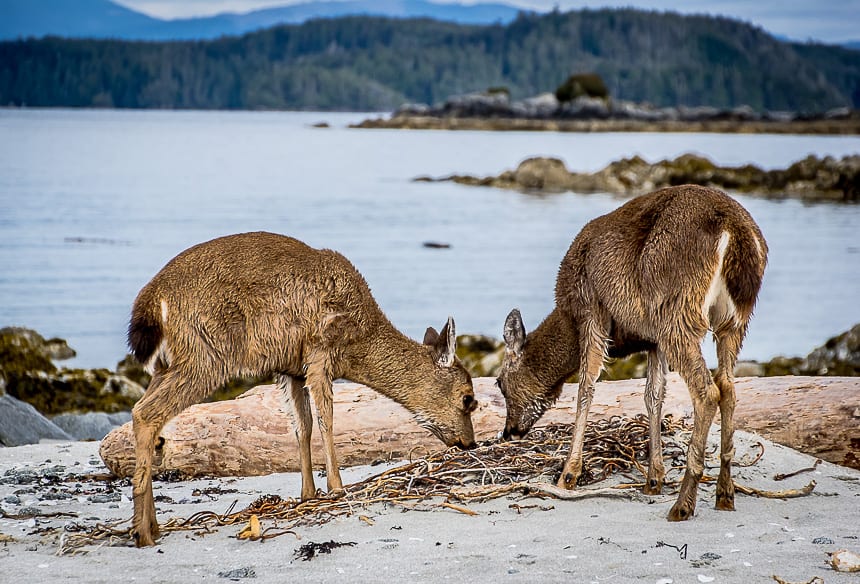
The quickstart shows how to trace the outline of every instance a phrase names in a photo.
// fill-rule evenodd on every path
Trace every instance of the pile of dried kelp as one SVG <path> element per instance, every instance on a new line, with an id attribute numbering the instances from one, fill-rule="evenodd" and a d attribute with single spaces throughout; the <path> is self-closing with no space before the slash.
<path id="1" fill-rule="evenodd" d="M 354 484 L 345 486 L 342 496 L 304 501 L 265 494 L 243 510 L 234 511 L 232 506 L 223 515 L 204 510 L 186 519 L 173 518 L 161 525 L 162 532 L 181 530 L 208 531 L 218 526 L 248 524 L 239 537 L 251 539 L 264 539 L 291 532 L 292 528 L 305 525 L 319 525 L 339 516 L 352 515 L 371 505 L 380 503 L 411 508 L 442 506 L 465 512 L 472 512 L 456 503 L 495 498 L 517 491 L 554 497 L 548 482 L 556 480 L 569 448 L 572 427 L 568 424 L 534 428 L 524 439 L 509 441 L 489 441 L 472 450 L 449 449 L 432 453 Z M 619 471 L 639 468 L 647 455 L 648 425 L 644 415 L 633 418 L 616 417 L 589 423 L 586 432 L 581 486 L 598 482 Z M 116 526 L 99 525 L 85 533 L 65 534 L 59 553 L 68 552 L 99 541 L 130 541 L 130 529 L 121 529 Z M 677 465 L 683 466 L 683 450 L 674 438 L 683 427 L 683 423 L 667 416 L 663 421 L 664 457 L 678 460 Z M 259 519 L 271 521 L 273 525 L 262 530 Z M 530 485 L 541 486 L 536 491 Z"/>
<path id="2" fill-rule="evenodd" d="M 583 468 L 580 485 L 589 485 L 603 480 L 614 474 L 636 469 L 639 475 L 609 488 L 569 491 L 556 488 L 553 484 L 567 455 L 572 429 L 570 425 L 555 425 L 533 429 L 526 438 L 513 441 L 489 441 L 467 451 L 454 448 L 432 453 L 378 474 L 358 483 L 345 486 L 342 495 L 305 501 L 266 494 L 241 511 L 234 511 L 232 505 L 223 515 L 204 510 L 185 519 L 173 518 L 161 525 L 162 532 L 190 530 L 203 534 L 223 525 L 245 525 L 244 529 L 236 536 L 242 539 L 267 539 L 292 532 L 295 527 L 323 524 L 337 517 L 357 514 L 360 520 L 373 522 L 359 512 L 374 504 L 394 505 L 409 509 L 444 507 L 469 514 L 476 513 L 460 504 L 496 498 L 514 493 L 569 499 L 602 496 L 640 497 L 634 487 L 641 487 L 648 448 L 648 423 L 644 415 L 632 419 L 618 417 L 589 423 L 585 437 Z M 58 554 L 66 553 L 97 542 L 130 542 L 130 529 L 120 529 L 116 526 L 99 525 L 85 533 L 65 534 Z M 669 469 L 682 469 L 685 463 L 684 423 L 667 415 L 662 424 L 664 458 Z M 748 489 L 741 491 L 768 497 L 768 493 Z M 271 526 L 263 529 L 259 520 L 271 521 Z M 791 493 L 783 490 L 778 496 L 798 496 Z M 755 464 L 761 453 L 754 460 L 744 465 Z"/>

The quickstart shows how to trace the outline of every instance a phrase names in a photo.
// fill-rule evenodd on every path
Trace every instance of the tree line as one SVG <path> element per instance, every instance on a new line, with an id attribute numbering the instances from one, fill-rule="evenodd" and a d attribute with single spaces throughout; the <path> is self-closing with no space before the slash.
<path id="1" fill-rule="evenodd" d="M 437 103 L 452 95 L 503 87 L 516 99 L 554 90 L 574 72 L 593 72 L 602 77 L 611 97 L 663 106 L 750 106 L 756 109 L 819 112 L 838 107 L 860 108 L 860 52 L 834 46 L 783 42 L 752 25 L 722 17 L 693 16 L 622 9 L 605 9 L 541 14 L 523 13 L 508 25 L 462 25 L 425 19 L 404 20 L 375 17 L 320 19 L 209 41 L 161 42 L 43 38 L 0 43 L 0 104 L 4 106 L 241 109 L 390 110 L 408 102 Z"/>

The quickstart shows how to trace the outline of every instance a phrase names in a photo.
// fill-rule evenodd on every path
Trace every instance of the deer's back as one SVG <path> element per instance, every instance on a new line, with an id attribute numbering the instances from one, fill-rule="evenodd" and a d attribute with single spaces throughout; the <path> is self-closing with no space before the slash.
<path id="1" fill-rule="evenodd" d="M 612 212 L 589 222 L 575 239 L 561 264 L 556 287 L 558 307 L 578 318 L 598 305 L 607 310 L 617 322 L 629 330 L 649 337 L 641 325 L 663 321 L 690 306 L 701 306 L 717 267 L 721 239 L 725 239 L 723 273 L 728 289 L 739 308 L 751 311 L 760 285 L 766 259 L 767 248 L 760 230 L 746 210 L 729 196 L 714 189 L 692 185 L 664 188 L 631 200 Z"/>
<path id="2" fill-rule="evenodd" d="M 159 321 L 164 339 L 168 346 L 206 346 L 233 369 L 255 372 L 267 370 L 297 371 L 322 322 L 330 315 L 347 314 L 357 323 L 375 318 L 378 308 L 364 279 L 346 258 L 331 250 L 317 250 L 293 238 L 264 232 L 256 232 L 223 237 L 191 247 L 174 258 L 142 289 L 135 303 L 133 313 L 144 313 Z"/>

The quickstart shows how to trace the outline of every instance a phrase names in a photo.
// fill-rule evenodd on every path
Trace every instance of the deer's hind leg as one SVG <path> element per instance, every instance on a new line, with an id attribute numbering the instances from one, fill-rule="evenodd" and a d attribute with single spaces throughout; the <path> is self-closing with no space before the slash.
<path id="1" fill-rule="evenodd" d="M 680 521 L 688 519 L 694 514 L 697 499 L 698 485 L 704 470 L 704 458 L 708 432 L 718 406 L 720 392 L 714 383 L 701 352 L 700 343 L 705 331 L 700 336 L 683 334 L 679 332 L 671 338 L 678 339 L 663 345 L 669 365 L 679 373 L 686 383 L 692 399 L 694 414 L 694 426 L 687 453 L 687 463 L 678 498 L 668 515 L 669 521 Z"/>
<path id="2" fill-rule="evenodd" d="M 569 454 L 557 484 L 559 488 L 574 489 L 582 470 L 584 438 L 588 414 L 592 401 L 596 381 L 604 364 L 607 353 L 607 330 L 594 320 L 588 320 L 580 327 L 581 359 L 575 425 Z"/>
<path id="3" fill-rule="evenodd" d="M 734 430 L 733 419 L 736 401 L 734 382 L 734 369 L 739 351 L 745 334 L 746 327 L 727 327 L 718 330 L 715 334 L 718 360 L 718 366 L 715 376 L 715 382 L 720 391 L 721 440 L 720 471 L 716 488 L 716 501 L 715 508 L 721 510 L 734 510 L 734 485 L 731 474 L 731 467 L 734 456 L 733 434 Z"/>
<path id="4" fill-rule="evenodd" d="M 665 470 L 663 462 L 661 433 L 662 413 L 662 406 L 664 401 L 666 385 L 666 377 L 668 368 L 665 357 L 659 349 L 655 349 L 648 352 L 647 363 L 647 376 L 645 390 L 645 404 L 649 425 L 649 467 L 643 492 L 652 495 L 660 494 L 665 476 Z"/>
<path id="5" fill-rule="evenodd" d="M 292 422 L 299 447 L 299 459 L 302 479 L 301 500 L 305 501 L 315 498 L 316 494 L 312 468 L 311 442 L 312 426 L 312 415 L 308 391 L 305 386 L 305 377 L 293 377 L 281 374 L 277 376 L 277 382 L 286 401 L 290 402 L 288 410 L 291 415 Z"/>
<path id="6" fill-rule="evenodd" d="M 210 374 L 201 374 L 183 371 L 173 365 L 156 371 L 143 397 L 135 404 L 132 413 L 136 465 L 132 481 L 133 501 L 134 507 L 132 527 L 132 534 L 138 547 L 152 546 L 160 534 L 157 522 L 152 487 L 152 467 L 156 440 L 164 424 L 187 407 L 202 400 L 221 383 Z"/>

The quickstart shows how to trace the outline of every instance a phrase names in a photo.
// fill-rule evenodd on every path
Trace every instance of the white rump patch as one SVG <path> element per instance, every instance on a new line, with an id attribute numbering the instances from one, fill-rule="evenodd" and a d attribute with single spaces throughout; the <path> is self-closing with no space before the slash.
<path id="1" fill-rule="evenodd" d="M 719 324 L 735 318 L 737 314 L 735 305 L 728 292 L 722 270 L 725 255 L 730 239 L 730 233 L 723 231 L 717 245 L 717 265 L 702 307 L 702 315 L 713 327 Z"/>
<path id="2" fill-rule="evenodd" d="M 161 312 L 163 323 L 167 324 L 168 312 L 168 305 L 166 301 L 162 299 L 161 302 Z"/>
<path id="3" fill-rule="evenodd" d="M 164 340 L 163 339 L 152 355 L 143 366 L 146 372 L 154 376 L 155 368 L 160 360 L 164 366 L 169 365 L 172 359 L 170 352 Z"/>

